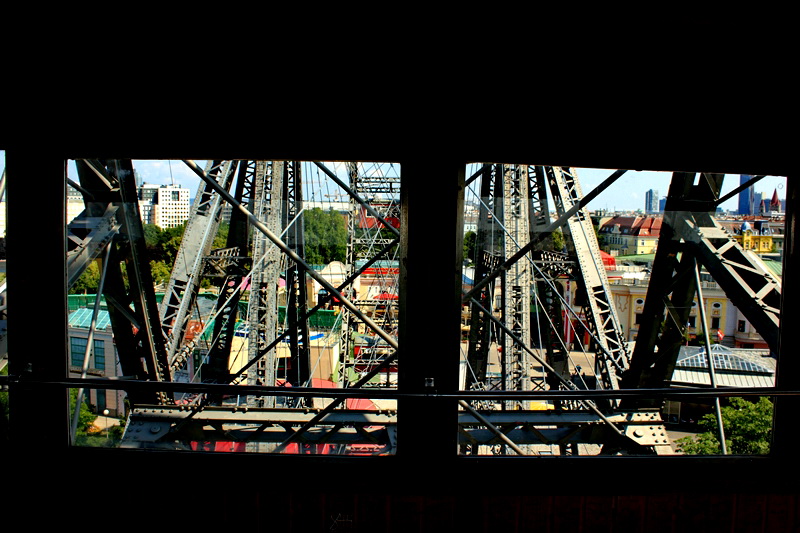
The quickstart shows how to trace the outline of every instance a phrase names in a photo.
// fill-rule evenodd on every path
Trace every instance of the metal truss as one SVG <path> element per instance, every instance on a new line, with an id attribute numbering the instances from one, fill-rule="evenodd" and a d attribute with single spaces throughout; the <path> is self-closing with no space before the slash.
<path id="1" fill-rule="evenodd" d="M 309 386 L 311 377 L 310 370 L 310 344 L 307 317 L 307 304 L 308 300 L 305 270 L 301 264 L 289 260 L 285 271 L 286 289 L 286 327 L 289 333 L 288 337 L 291 355 L 285 379 L 293 386 Z M 273 176 L 282 175 L 283 192 L 282 226 L 286 234 L 286 243 L 299 257 L 304 258 L 303 196 L 301 167 L 298 162 L 273 162 Z"/>
<path id="2" fill-rule="evenodd" d="M 142 381 L 170 381 L 170 354 L 174 371 L 194 347 L 179 343 L 199 281 L 219 219 L 222 199 L 242 209 L 242 216 L 233 216 L 225 252 L 215 255 L 217 274 L 226 276 L 216 308 L 215 339 L 204 378 L 221 382 L 274 386 L 277 380 L 275 346 L 287 337 L 292 348 L 290 384 L 303 387 L 309 383 L 307 318 L 333 297 L 343 305 L 341 368 L 362 366 L 355 383 L 342 379 L 342 387 L 367 388 L 376 376 L 397 363 L 397 341 L 365 309 L 376 302 L 350 300 L 353 280 L 395 247 L 400 232 L 390 220 L 399 214 L 396 202 L 380 195 L 396 193 L 400 179 L 379 175 L 365 176 L 356 164 L 349 167 L 349 184 L 339 183 L 351 196 L 351 237 L 347 257 L 353 268 L 345 282 L 335 288 L 303 262 L 302 177 L 297 162 L 213 162 L 206 173 L 194 169 L 204 178 L 162 308 L 156 306 L 149 277 L 130 161 L 88 162 L 79 163 L 80 184 L 88 209 L 75 225 L 70 257 L 76 273 L 106 246 L 110 246 L 106 295 L 124 373 Z M 692 278 L 698 261 L 708 269 L 772 346 L 777 342 L 779 282 L 715 223 L 710 214 L 719 198 L 722 177 L 707 174 L 694 186 L 694 175 L 676 173 L 670 190 L 665 223 L 655 262 L 640 337 L 634 357 L 630 358 L 612 303 L 594 232 L 584 205 L 600 188 L 584 198 L 573 169 L 516 165 L 483 165 L 478 240 L 482 256 L 476 272 L 476 285 L 465 297 L 471 308 L 466 388 L 486 390 L 490 343 L 501 345 L 502 389 L 525 392 L 532 386 L 574 390 L 580 388 L 569 376 L 568 348 L 558 334 L 565 309 L 557 276 L 577 281 L 595 352 L 597 387 L 608 390 L 664 387 L 673 366 L 696 286 Z M 218 405 L 170 406 L 172 399 L 167 393 L 131 393 L 133 409 L 126 431 L 125 445 L 171 447 L 175 441 L 273 443 L 269 451 L 282 452 L 291 444 L 334 445 L 339 452 L 370 449 L 372 453 L 394 453 L 396 413 L 341 409 L 344 399 L 307 403 L 305 410 L 275 409 L 275 396 L 250 395 L 240 408 Z M 459 412 L 459 443 L 474 453 L 481 447 L 508 447 L 516 453 L 547 453 L 536 446 L 558 446 L 561 454 L 578 453 L 578 444 L 602 445 L 601 453 L 657 453 L 668 446 L 656 405 L 646 402 L 622 405 L 615 400 L 558 402 L 554 411 L 527 411 L 522 400 L 498 400 L 504 409 L 477 411 L 464 401 Z M 249 362 L 235 374 L 227 367 L 240 287 L 251 264 L 248 314 Z M 283 271 L 287 281 L 287 327 L 279 334 L 277 320 L 277 285 Z M 374 331 L 379 342 L 353 359 L 354 330 Z M 329 294 L 312 309 L 307 309 L 306 275 L 321 283 Z M 568 239 L 566 252 L 542 250 L 542 241 L 561 225 Z M 548 221 L 547 187 L 554 201 L 558 221 Z M 391 331 L 393 301 L 388 299 L 382 324 Z M 247 218 L 253 224 L 252 257 L 247 258 Z M 534 335 L 529 309 L 535 293 L 538 328 Z M 236 167 L 240 175 L 234 195 L 228 193 Z M 276 234 L 287 234 L 285 244 Z M 376 235 L 383 227 L 389 235 Z"/>
<path id="3" fill-rule="evenodd" d="M 400 177 L 389 171 L 374 169 L 370 172 L 360 163 L 346 163 L 349 184 L 341 183 L 328 169 L 327 174 L 339 184 L 349 194 L 350 214 L 348 221 L 347 263 L 350 267 L 349 280 L 385 258 L 389 258 L 399 242 L 399 209 Z M 342 325 L 340 339 L 340 385 L 347 387 L 354 373 L 361 375 L 376 367 L 393 349 L 387 344 L 379 342 L 373 345 L 362 344 L 357 347 L 354 332 L 366 332 L 364 325 L 348 308 L 341 307 Z M 379 318 L 384 328 L 391 330 L 396 329 L 397 301 L 388 298 L 384 300 L 359 300 L 354 303 L 374 317 Z M 381 275 L 381 293 L 397 294 L 397 274 Z M 387 377 L 381 384 L 388 387 L 392 384 L 390 376 L 396 369 L 396 363 L 392 363 L 387 369 Z"/>
<path id="4" fill-rule="evenodd" d="M 101 239 L 91 239 L 93 245 L 85 247 L 100 250 L 99 243 L 104 241 L 108 256 L 102 293 L 107 303 L 121 369 L 126 377 L 147 381 L 170 381 L 170 375 L 165 342 L 159 327 L 158 312 L 152 279 L 147 259 L 132 162 L 128 160 L 76 160 L 76 167 L 86 207 L 82 221 L 87 222 L 93 219 L 96 223 L 94 233 Z M 172 399 L 169 393 L 135 393 L 129 395 L 132 402 L 167 403 Z M 77 262 L 73 274 L 80 270 Z M 111 236 L 109 229 L 116 228 Z M 84 254 L 84 260 L 92 254 Z"/>
<path id="5" fill-rule="evenodd" d="M 531 195 L 526 166 L 506 165 L 503 170 L 502 182 L 503 192 L 503 222 L 506 229 L 505 250 L 505 258 L 509 257 L 524 243 L 530 239 Z M 504 275 L 503 304 L 503 314 L 506 323 L 517 338 L 530 343 L 530 305 L 531 267 L 528 261 L 516 261 Z M 503 342 L 503 373 L 505 380 L 505 390 L 531 390 L 531 366 L 526 353 L 522 346 L 513 341 Z"/>
<path id="6" fill-rule="evenodd" d="M 248 254 L 249 222 L 241 210 L 231 210 L 226 246 L 222 254 L 218 252 L 211 257 L 225 259 L 224 265 L 217 263 L 218 268 L 222 271 L 223 277 L 214 313 L 215 318 L 211 345 L 208 350 L 207 361 L 202 374 L 205 382 L 229 383 L 232 378 L 229 362 L 239 310 L 239 303 L 242 292 L 242 284 L 250 270 L 252 261 Z M 245 206 L 251 206 L 253 201 L 256 169 L 256 162 L 251 160 L 239 161 L 234 197 Z"/>
<path id="7" fill-rule="evenodd" d="M 502 258 L 490 266 L 481 260 L 476 269 L 476 285 L 472 295 L 470 339 L 467 360 L 473 375 L 468 374 L 467 388 L 481 388 L 478 377 L 486 375 L 488 332 L 492 323 L 500 330 L 497 339 L 504 360 L 501 369 L 505 390 L 530 390 L 532 383 L 541 388 L 581 388 L 569 376 L 569 349 L 560 335 L 565 313 L 563 290 L 555 280 L 562 275 L 575 280 L 585 296 L 582 303 L 596 352 L 596 385 L 608 389 L 619 389 L 618 376 L 628 363 L 627 349 L 612 302 L 608 300 L 609 288 L 592 224 L 582 203 L 584 199 L 576 176 L 571 169 L 517 165 L 484 165 L 482 169 L 481 196 L 477 244 L 486 258 L 492 249 L 502 249 Z M 545 239 L 562 223 L 569 247 L 568 253 L 543 250 Z M 484 281 L 491 275 L 500 281 L 502 317 L 492 317 L 489 305 L 493 283 Z M 573 404 L 559 401 L 555 403 L 556 413 L 567 412 L 567 408 L 585 408 L 602 417 L 599 407 L 590 402 Z M 614 438 L 617 444 L 604 452 L 641 448 L 634 441 Z M 576 442 L 557 438 L 562 455 L 577 453 Z M 546 191 L 549 186 L 559 220 L 550 224 Z M 532 288 L 536 296 L 537 332 L 532 332 L 530 299 Z M 605 418 L 605 428 L 619 437 L 618 427 Z M 505 443 L 513 449 L 519 442 L 510 440 Z M 544 357 L 527 346 L 536 345 Z M 602 407 L 606 410 L 617 403 L 612 401 Z M 475 442 L 467 448 L 475 454 Z M 558 413 L 549 419 L 557 424 Z"/>
<path id="8" fill-rule="evenodd" d="M 167 340 L 167 351 L 173 368 L 179 368 L 185 363 L 186 351 L 182 349 L 187 326 L 200 284 L 204 260 L 210 254 L 211 246 L 219 225 L 221 213 L 221 198 L 217 191 L 205 183 L 201 183 L 185 227 L 181 243 L 163 299 L 159 307 L 160 324 L 164 336 Z M 228 190 L 232 183 L 236 167 L 235 161 L 209 161 L 206 171 L 223 189 Z"/>
<path id="9" fill-rule="evenodd" d="M 471 303 L 469 341 L 467 359 L 470 371 L 467 372 L 465 386 L 466 390 L 482 390 L 486 388 L 490 346 L 492 339 L 493 324 L 483 309 L 491 310 L 494 303 L 494 284 L 489 284 L 483 288 L 477 298 L 477 303 Z M 495 269 L 500 263 L 500 257 L 484 250 L 477 264 L 475 279 L 480 280 L 489 272 Z"/>
<path id="10" fill-rule="evenodd" d="M 347 453 L 369 447 L 370 454 L 393 454 L 396 448 L 397 410 L 375 410 L 267 409 L 232 407 L 215 407 L 142 405 L 135 408 L 131 413 L 124 440 L 126 447 L 158 447 L 177 449 L 189 447 L 192 443 L 223 442 L 256 443 L 283 443 L 290 439 L 297 443 L 319 445 L 324 444 L 337 446 L 335 453 Z M 507 411 L 460 412 L 458 418 L 459 444 L 475 446 L 502 446 L 509 441 L 530 447 L 527 452 L 532 455 L 549 454 L 548 446 L 565 447 L 602 442 L 626 441 L 629 447 L 648 447 L 668 451 L 670 444 L 658 410 L 642 411 L 622 411 L 609 415 L 605 421 L 595 414 L 585 411 L 541 411 L 515 410 Z M 611 432 L 607 421 L 619 429 L 619 433 Z"/>
<path id="11" fill-rule="evenodd" d="M 630 359 L 624 334 L 620 325 L 613 303 L 610 299 L 610 289 L 592 224 L 586 209 L 580 209 L 567 222 L 564 232 L 572 246 L 571 255 L 579 266 L 580 282 L 579 288 L 587 323 L 595 338 L 595 373 L 601 381 L 604 389 L 619 389 L 619 376 L 627 367 Z M 583 196 L 575 170 L 562 167 L 545 167 L 558 216 L 570 211 Z"/>
<path id="12" fill-rule="evenodd" d="M 77 280 L 92 261 L 98 258 L 114 237 L 119 232 L 120 224 L 117 219 L 118 205 L 106 204 L 105 210 L 100 217 L 90 214 L 97 208 L 88 208 L 67 224 L 67 286 L 71 287 Z"/>
<path id="13" fill-rule="evenodd" d="M 776 354 L 778 350 L 781 284 L 769 271 L 758 257 L 742 248 L 713 218 L 720 196 L 724 176 L 719 174 L 675 173 L 670 184 L 662 227 L 631 365 L 623 380 L 626 388 L 650 388 L 666 386 L 675 366 L 680 346 L 685 340 L 691 307 L 697 292 L 695 273 L 698 264 L 703 266 L 720 286 L 734 305 L 746 316 Z"/>
<path id="14" fill-rule="evenodd" d="M 248 329 L 248 356 L 250 363 L 255 365 L 255 369 L 247 372 L 246 378 L 248 385 L 274 385 L 276 377 L 276 362 L 274 345 L 270 347 L 270 341 L 276 337 L 278 317 L 277 312 L 277 286 L 279 275 L 280 251 L 272 245 L 263 233 L 254 230 L 252 240 L 253 263 L 250 280 L 250 298 L 247 317 Z M 273 172 L 273 162 L 259 161 L 256 164 L 252 213 L 275 233 L 279 233 L 281 224 L 281 212 L 283 185 Z M 248 396 L 247 403 L 252 406 L 274 407 L 274 397 L 260 397 Z"/>
<path id="15" fill-rule="evenodd" d="M 476 248 L 478 254 L 474 277 L 476 282 L 482 281 L 490 273 L 497 269 L 502 259 L 499 239 L 502 235 L 502 228 L 498 222 L 502 220 L 502 186 L 501 165 L 485 165 L 481 168 L 480 201 L 477 225 Z M 495 306 L 494 297 L 495 283 L 490 283 L 483 286 L 476 297 L 477 301 L 470 304 L 470 324 L 467 363 L 468 369 L 465 386 L 467 390 L 481 390 L 486 388 L 490 346 L 492 339 L 492 323 L 485 310 L 492 312 Z"/>
<path id="16" fill-rule="evenodd" d="M 532 333 L 532 341 L 537 347 L 546 349 L 546 360 L 558 376 L 565 377 L 569 375 L 569 351 L 559 332 L 564 330 L 564 298 L 562 286 L 552 281 L 562 276 L 568 279 L 574 279 L 575 262 L 569 259 L 568 254 L 541 250 L 532 252 L 536 298 L 536 309 L 535 316 L 537 327 Z M 546 383 L 549 388 L 560 388 L 560 381 L 554 374 L 544 374 L 537 381 Z"/>
<path id="17" fill-rule="evenodd" d="M 530 341 L 530 325 L 514 324 L 514 317 L 520 317 L 520 309 L 530 309 L 523 298 L 528 297 L 532 279 L 527 262 L 521 259 L 512 261 L 528 238 L 544 232 L 550 227 L 545 186 L 545 180 L 550 189 L 558 215 L 566 220 L 565 235 L 569 237 L 570 249 L 569 257 L 579 268 L 569 271 L 579 275 L 578 280 L 583 293 L 588 325 L 596 345 L 596 374 L 601 377 L 603 388 L 618 389 L 618 376 L 627 366 L 629 357 L 621 328 L 612 303 L 608 300 L 609 288 L 592 225 L 587 212 L 577 204 L 583 196 L 574 170 L 558 167 L 510 166 L 506 172 L 498 165 L 485 165 L 483 171 L 481 211 L 479 217 L 478 246 L 488 250 L 496 244 L 495 232 L 504 234 L 506 240 L 503 288 L 502 292 L 510 306 L 506 308 L 505 318 L 526 342 Z M 557 289 L 545 283 L 538 283 L 538 289 L 553 328 L 562 321 L 559 310 Z M 566 347 L 560 347 L 550 333 L 546 333 L 543 344 L 547 347 L 549 360 L 562 378 L 567 377 Z M 484 371 L 477 350 L 482 346 L 479 340 L 480 320 L 473 319 L 468 360 L 477 377 Z M 508 283 L 509 271 L 513 279 L 524 276 L 526 289 L 524 296 L 519 289 L 520 283 Z M 564 264 L 565 256 L 549 255 L 546 259 L 553 264 Z M 483 279 L 488 272 L 479 264 L 475 279 Z M 548 277 L 549 269 L 539 270 L 540 276 Z M 501 189 L 500 176 L 506 175 L 506 182 Z M 559 380 L 551 377 L 550 381 L 554 384 Z M 544 256 L 539 253 L 540 263 Z"/>

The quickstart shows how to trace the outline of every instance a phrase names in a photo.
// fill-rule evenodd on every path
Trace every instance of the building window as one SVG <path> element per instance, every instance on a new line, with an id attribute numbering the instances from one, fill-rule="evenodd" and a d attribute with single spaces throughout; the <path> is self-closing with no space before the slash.
<path id="1" fill-rule="evenodd" d="M 87 346 L 87 339 L 79 337 L 70 337 L 70 343 L 71 365 L 77 367 L 82 367 Z M 95 339 L 93 343 L 93 358 L 90 358 L 90 367 L 105 371 L 105 344 L 104 340 L 97 340 Z"/>
<path id="2" fill-rule="evenodd" d="M 719 329 L 720 327 L 720 318 L 718 317 L 713 317 L 711 321 L 711 328 L 714 329 Z"/>
<path id="3" fill-rule="evenodd" d="M 87 339 L 78 337 L 70 337 L 71 366 L 81 367 L 83 366 L 83 362 L 87 345 Z"/>
<path id="4" fill-rule="evenodd" d="M 93 368 L 100 370 L 105 370 L 105 345 L 104 340 L 94 340 L 94 361 Z"/>
<path id="5" fill-rule="evenodd" d="M 745 332 L 746 330 L 746 322 L 743 320 L 739 320 L 738 322 L 737 331 L 740 332 Z"/>

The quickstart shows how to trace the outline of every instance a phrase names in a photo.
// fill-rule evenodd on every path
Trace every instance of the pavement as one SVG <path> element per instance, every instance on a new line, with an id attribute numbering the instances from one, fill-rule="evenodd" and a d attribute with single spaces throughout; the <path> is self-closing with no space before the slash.
<path id="1" fill-rule="evenodd" d="M 92 424 L 100 430 L 107 430 L 110 426 L 121 425 L 120 420 L 116 418 L 99 415 Z"/>

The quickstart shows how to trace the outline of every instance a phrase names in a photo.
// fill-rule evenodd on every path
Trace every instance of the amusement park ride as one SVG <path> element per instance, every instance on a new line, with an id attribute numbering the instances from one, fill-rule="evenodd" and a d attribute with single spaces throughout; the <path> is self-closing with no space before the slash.
<path id="1" fill-rule="evenodd" d="M 190 160 L 184 162 L 201 180 L 163 298 L 156 300 L 136 197 L 133 160 L 76 160 L 77 179 L 69 183 L 83 195 L 86 210 L 68 224 L 67 275 L 72 284 L 93 260 L 102 263 L 102 295 L 107 302 L 123 379 L 100 386 L 125 388 L 130 406 L 122 447 L 180 450 L 207 449 L 209 443 L 234 443 L 241 452 L 394 455 L 403 444 L 403 433 L 398 440 L 398 379 L 402 382 L 403 359 L 418 355 L 406 352 L 396 330 L 404 316 L 403 224 L 429 224 L 435 240 L 435 220 L 411 220 L 402 201 L 400 165 L 355 163 L 335 166 L 319 162 L 244 160 L 209 160 L 204 170 Z M 473 166 L 463 185 L 479 197 L 474 284 L 462 288 L 461 305 L 469 324 L 462 342 L 450 349 L 460 353 L 462 376 L 457 388 L 457 446 L 460 455 L 650 455 L 674 453 L 665 432 L 658 394 L 647 400 L 626 391 L 668 389 L 702 266 L 777 354 L 781 283 L 711 217 L 720 203 L 723 175 L 674 172 L 636 346 L 630 349 L 617 317 L 587 204 L 625 172 L 614 172 L 596 189 L 584 195 L 576 169 L 568 167 L 486 163 Z M 305 261 L 304 211 L 310 189 L 304 181 L 309 169 L 325 180 L 349 200 L 346 271 L 336 284 Z M 571 376 L 570 349 L 560 333 L 563 320 L 576 306 L 582 310 L 580 323 L 594 361 L 591 381 Z M 220 282 L 212 320 L 204 324 L 210 343 L 186 335 L 203 278 L 214 275 Z M 335 303 L 337 327 L 323 333 L 336 370 L 323 381 L 315 371 L 319 358 L 309 317 Z M 225 205 L 232 206 L 226 248 L 211 249 Z M 426 308 L 433 331 L 439 314 L 451 308 L 437 302 L 438 287 L 431 287 Z M 231 365 L 235 335 L 246 334 L 247 362 Z M 430 377 L 412 395 L 435 397 L 443 387 Z M 565 249 L 553 250 L 547 240 L 558 229 L 565 235 Z M 562 281 L 577 284 L 576 302 L 566 304 Z M 547 408 L 532 408 L 533 400 L 542 400 Z M 180 374 L 193 376 L 184 382 L 174 379 Z"/>

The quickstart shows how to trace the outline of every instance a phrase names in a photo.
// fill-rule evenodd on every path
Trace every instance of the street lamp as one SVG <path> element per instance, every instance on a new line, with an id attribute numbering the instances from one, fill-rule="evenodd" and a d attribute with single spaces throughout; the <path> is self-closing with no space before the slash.
<path id="1" fill-rule="evenodd" d="M 109 410 L 104 408 L 103 413 L 104 417 L 106 417 L 105 424 L 106 436 L 107 442 L 108 444 L 109 436 L 109 423 L 107 418 L 109 414 Z"/>

